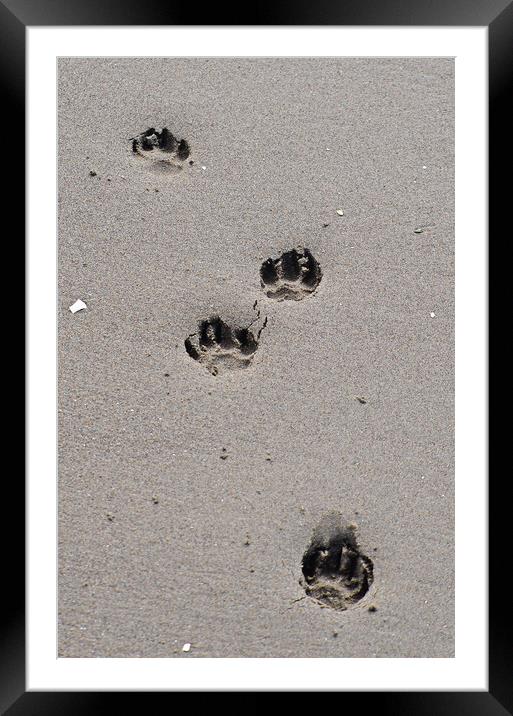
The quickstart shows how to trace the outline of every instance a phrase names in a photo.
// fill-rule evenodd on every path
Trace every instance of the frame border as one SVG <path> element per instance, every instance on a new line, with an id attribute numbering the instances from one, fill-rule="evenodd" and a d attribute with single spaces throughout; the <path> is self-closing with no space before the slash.
<path id="1" fill-rule="evenodd" d="M 264 0 L 255 7 L 224 14 L 230 20 L 220 23 L 219 7 L 210 5 L 201 11 L 202 25 L 290 25 L 487 26 L 489 35 L 489 137 L 490 190 L 489 195 L 489 235 L 498 234 L 500 224 L 506 229 L 506 191 L 499 179 L 499 171 L 513 155 L 508 135 L 510 87 L 513 74 L 513 0 L 466 0 L 445 0 L 383 0 L 377 8 L 372 0 L 360 0 L 357 7 L 344 2 L 337 5 L 330 0 L 319 0 L 314 4 L 299 0 L 294 3 Z M 112 0 L 108 4 L 99 0 L 0 0 L 0 85 L 8 112 L 4 112 L 1 120 L 4 136 L 25 124 L 25 51 L 27 26 L 100 25 L 196 25 L 192 20 L 198 17 L 198 7 L 180 3 L 169 9 L 156 0 Z M 6 534 L 13 548 L 8 551 L 4 574 L 9 574 L 9 589 L 4 591 L 7 607 L 2 614 L 2 643 L 0 647 L 0 711 L 13 716 L 53 714 L 57 712 L 81 714 L 112 712 L 113 698 L 122 698 L 122 692 L 25 692 L 25 541 L 24 520 L 20 519 Z M 511 687 L 511 643 L 501 613 L 507 610 L 500 580 L 492 580 L 489 586 L 489 692 L 435 692 L 365 693 L 367 705 L 378 707 L 383 714 L 441 716 L 457 713 L 463 716 L 502 716 L 513 711 L 513 691 Z M 502 574 L 504 570 L 505 525 L 509 523 L 503 485 L 489 480 L 490 515 L 489 554 L 490 574 Z M 25 165 L 19 147 L 4 146 L 8 164 L 20 177 L 5 187 L 6 204 L 13 216 L 24 217 L 17 222 L 18 233 L 25 229 L 25 199 L 20 189 L 25 179 Z M 24 505 L 26 488 L 20 476 L 6 484 L 7 504 Z M 140 702 L 144 692 L 128 694 L 131 707 Z M 344 700 L 357 698 L 360 706 L 362 692 L 344 692 Z M 24 261 L 24 241 L 19 237 L 18 244 Z M 151 696 L 167 696 L 167 693 L 152 692 Z"/>

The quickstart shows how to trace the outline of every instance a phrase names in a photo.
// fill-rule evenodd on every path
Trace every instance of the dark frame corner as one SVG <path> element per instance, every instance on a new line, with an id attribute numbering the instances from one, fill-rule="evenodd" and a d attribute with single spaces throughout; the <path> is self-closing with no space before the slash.
<path id="1" fill-rule="evenodd" d="M 384 0 L 379 4 L 372 0 L 354 3 L 343 0 L 319 0 L 315 3 L 299 0 L 295 3 L 265 0 L 244 9 L 242 5 L 223 14 L 217 4 L 202 8 L 202 25 L 366 25 L 487 26 L 489 31 L 489 92 L 490 236 L 508 226 L 505 214 L 509 206 L 505 193 L 511 182 L 499 182 L 499 167 L 511 167 L 512 150 L 507 127 L 511 122 L 509 109 L 513 71 L 513 0 Z M 10 110 L 2 113 L 3 137 L 25 124 L 25 31 L 27 26 L 94 25 L 196 25 L 198 6 L 177 2 L 171 6 L 156 0 L 109 0 L 0 0 L 0 65 L 3 106 Z M 0 644 L 0 712 L 14 716 L 57 714 L 98 714 L 113 710 L 114 698 L 119 711 L 119 699 L 127 695 L 118 693 L 25 692 L 25 581 L 24 564 L 25 544 L 24 521 L 21 517 L 9 527 L 7 544 L 15 547 L 5 550 L 4 575 L 9 575 L 9 589 L 3 588 L 8 607 L 3 610 L 2 640 Z M 383 714 L 427 716 L 505 716 L 513 713 L 511 641 L 507 633 L 508 614 L 504 619 L 504 597 L 500 580 L 491 580 L 489 590 L 489 692 L 366 693 L 364 698 Z M 503 484 L 490 480 L 489 489 L 490 513 L 489 566 L 491 574 L 501 574 L 504 569 L 504 545 L 508 543 L 499 526 L 509 522 Z M 25 217 L 24 183 L 25 171 L 19 147 L 4 142 L 4 155 L 13 152 L 9 167 L 19 174 L 19 181 L 6 182 L 4 203 L 11 216 Z M 5 481 L 4 505 L 17 505 L 20 512 L 24 503 L 24 482 L 21 474 Z M 147 700 L 148 693 L 131 693 L 129 707 Z M 358 699 L 357 709 L 361 707 L 362 693 L 345 693 L 344 706 L 354 698 Z M 19 244 L 24 262 L 24 242 L 21 236 L 22 220 L 18 220 Z M 168 695 L 153 693 L 151 697 Z"/>

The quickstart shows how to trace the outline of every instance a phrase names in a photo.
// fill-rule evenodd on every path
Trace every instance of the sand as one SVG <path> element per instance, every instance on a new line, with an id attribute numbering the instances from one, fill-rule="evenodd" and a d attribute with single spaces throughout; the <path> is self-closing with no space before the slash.
<path id="1" fill-rule="evenodd" d="M 453 59 L 63 59 L 59 60 L 59 656 L 68 657 L 448 657 L 454 656 L 454 76 Z M 333 510 L 355 525 L 359 549 L 373 561 L 373 582 L 366 596 L 346 611 L 321 606 L 300 584 L 302 559 L 317 526 Z M 233 327 L 249 325 L 261 311 L 252 331 L 268 319 L 249 366 L 229 365 L 217 375 L 185 352 L 184 341 L 202 320 L 216 314 Z M 318 289 L 299 300 L 268 299 L 260 284 L 260 264 L 297 246 L 309 248 L 323 271 Z M 129 139 L 150 127 L 165 127 L 190 143 L 192 163 L 171 173 L 157 172 L 151 161 L 133 154 Z M 88 307 L 73 314 L 68 308 L 80 298 Z"/>

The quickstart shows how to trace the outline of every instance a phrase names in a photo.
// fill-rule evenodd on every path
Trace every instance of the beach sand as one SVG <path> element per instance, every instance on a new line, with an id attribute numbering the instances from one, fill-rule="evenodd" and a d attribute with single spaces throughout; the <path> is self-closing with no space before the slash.
<path id="1" fill-rule="evenodd" d="M 59 60 L 59 619 L 58 648 L 61 657 L 452 657 L 454 653 L 454 60 L 450 59 L 63 59 Z M 359 549 L 373 562 L 373 581 L 365 597 L 344 612 L 323 605 L 304 593 L 301 564 L 314 530 L 330 512 L 341 512 L 345 524 L 355 523 Z M 185 351 L 184 340 L 214 314 L 233 326 L 265 327 L 247 368 L 232 364 L 215 376 Z M 322 269 L 318 290 L 297 301 L 269 299 L 260 284 L 260 265 L 295 247 L 308 247 Z M 175 172 L 164 172 L 150 159 L 133 154 L 130 139 L 150 127 L 165 128 L 189 142 L 192 155 Z M 88 308 L 73 314 L 68 309 L 79 298 Z"/>

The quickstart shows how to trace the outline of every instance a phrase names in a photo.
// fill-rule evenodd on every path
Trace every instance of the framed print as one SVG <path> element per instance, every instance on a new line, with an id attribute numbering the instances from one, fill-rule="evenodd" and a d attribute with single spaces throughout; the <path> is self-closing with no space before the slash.
<path id="1" fill-rule="evenodd" d="M 9 110 L 4 135 L 10 173 L 26 174 L 25 206 L 18 181 L 8 180 L 10 215 L 26 216 L 27 316 L 27 479 L 10 485 L 9 505 L 26 504 L 26 532 L 12 533 L 11 609 L 5 613 L 1 706 L 6 713 L 103 712 L 119 698 L 166 697 L 167 692 L 342 691 L 347 699 L 379 699 L 386 713 L 499 714 L 512 712 L 507 639 L 499 621 L 497 573 L 501 551 L 499 494 L 488 476 L 487 312 L 488 212 L 498 221 L 501 188 L 493 178 L 499 153 L 487 136 L 502 137 L 511 58 L 513 9 L 506 1 L 484 9 L 386 3 L 376 11 L 325 6 L 263 11 L 222 24 L 207 11 L 202 25 L 190 25 L 188 9 L 177 7 L 173 17 L 154 4 L 95 7 L 81 3 L 1 2 L 3 88 Z M 17 130 L 26 123 L 26 165 Z M 487 202 L 489 161 L 493 191 Z"/>

